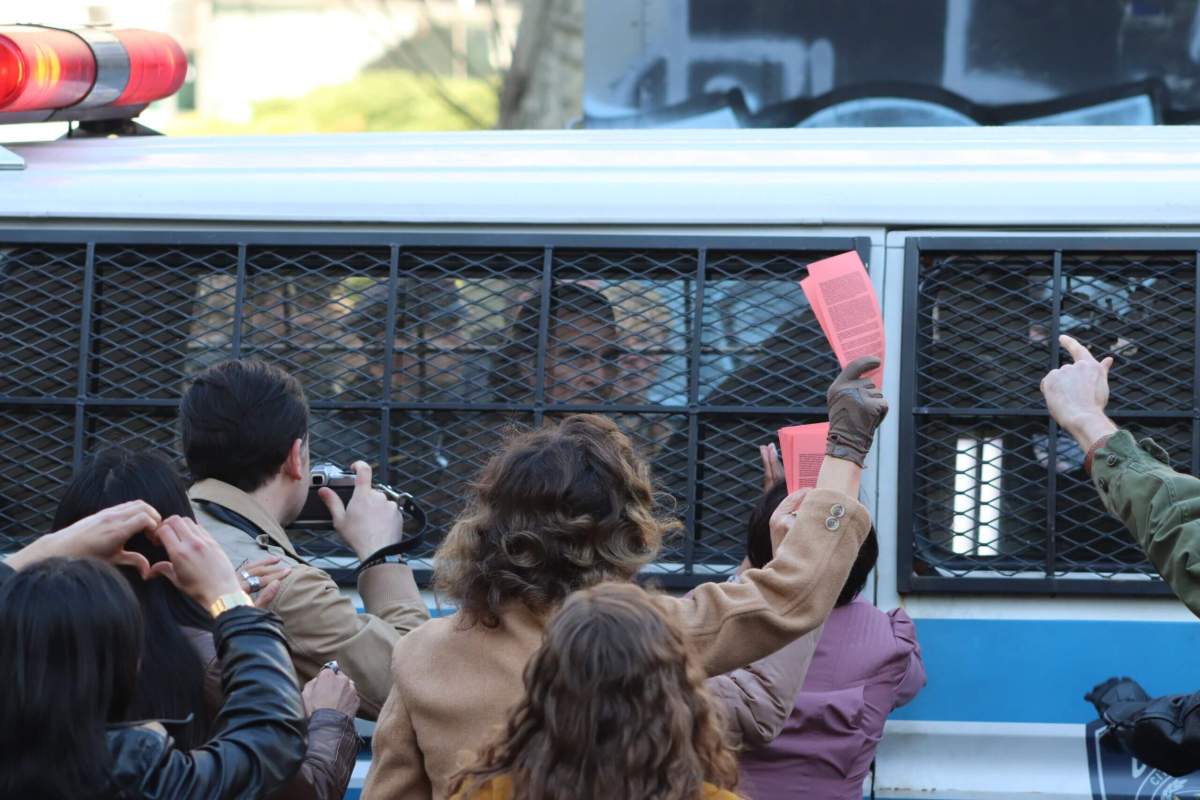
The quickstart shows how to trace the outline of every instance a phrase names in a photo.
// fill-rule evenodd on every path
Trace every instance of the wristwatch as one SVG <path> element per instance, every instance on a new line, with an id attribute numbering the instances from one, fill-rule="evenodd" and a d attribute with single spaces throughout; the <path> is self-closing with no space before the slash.
<path id="1" fill-rule="evenodd" d="M 216 618 L 229 609 L 240 606 L 254 606 L 254 602 L 250 596 L 244 591 L 238 590 L 238 591 L 225 594 L 220 596 L 210 605 L 209 610 L 213 618 Z"/>

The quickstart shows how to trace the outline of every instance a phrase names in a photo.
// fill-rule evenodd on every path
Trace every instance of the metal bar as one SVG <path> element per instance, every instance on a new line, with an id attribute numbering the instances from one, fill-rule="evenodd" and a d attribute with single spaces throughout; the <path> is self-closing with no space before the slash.
<path id="1" fill-rule="evenodd" d="M 86 249 L 83 292 L 81 314 L 76 397 L 74 401 L 74 410 L 73 471 L 78 472 L 83 462 L 85 443 L 86 409 L 89 381 L 92 316 L 94 297 L 95 243 L 88 242 Z"/>
<path id="2" fill-rule="evenodd" d="M 237 359 L 241 358 L 244 318 L 244 311 L 246 287 L 246 277 L 247 247 L 245 243 L 238 244 L 235 290 L 235 301 L 233 325 L 232 358 Z"/>
<path id="3" fill-rule="evenodd" d="M 684 556 L 685 572 L 691 574 L 694 570 L 695 548 L 698 520 L 697 507 L 700 495 L 698 487 L 698 467 L 700 430 L 699 419 L 701 413 L 699 409 L 701 345 L 703 330 L 704 294 L 707 265 L 707 250 L 701 247 L 697 253 L 697 260 L 694 291 L 694 300 L 690 303 L 692 312 L 688 362 L 689 373 L 688 382 L 688 422 L 686 495 Z"/>
<path id="4" fill-rule="evenodd" d="M 953 251 L 969 252 L 1024 251 L 1050 252 L 1054 250 L 1075 251 L 1116 251 L 1121 250 L 1136 251 L 1191 251 L 1197 249 L 1198 236 L 1177 236 L 1155 237 L 1135 235 L 1115 235 L 1107 236 L 1063 234 L 1040 237 L 1024 236 L 923 236 L 918 239 L 919 249 L 924 252 Z"/>
<path id="5" fill-rule="evenodd" d="M 335 401 L 315 399 L 308 402 L 312 410 L 381 410 L 385 404 L 393 410 L 434 411 L 507 411 L 533 413 L 537 407 L 531 403 L 475 403 L 466 401 L 450 402 L 423 402 Z M 682 415 L 688 413 L 688 407 L 682 405 L 606 404 L 555 404 L 543 406 L 546 413 L 608 413 Z M 825 407 L 805 406 L 788 407 L 720 406 L 698 405 L 695 410 L 702 415 L 716 415 L 743 416 L 749 414 L 764 416 L 810 417 L 815 421 L 825 418 Z M 87 404 L 96 406 L 173 407 L 178 405 L 178 399 L 160 398 L 114 398 L 90 397 Z M 73 405 L 76 401 L 75 397 L 0 396 L 0 406 Z M 1151 415 L 1166 418 L 1165 414 Z"/>
<path id="6" fill-rule="evenodd" d="M 543 254 L 543 263 L 538 325 L 538 340 L 535 359 L 535 375 L 533 421 L 535 427 L 540 427 L 544 418 L 545 394 L 545 372 L 547 360 L 547 351 L 549 344 L 549 331 L 552 296 L 553 266 L 553 247 L 545 247 Z"/>
<path id="7" fill-rule="evenodd" d="M 397 310 L 399 247 L 392 244 L 389 255 L 388 299 L 386 309 L 384 356 L 382 390 L 383 405 L 380 410 L 379 468 L 390 482 L 395 480 L 390 468 L 391 406 L 394 361 L 395 327 Z"/>
<path id="8" fill-rule="evenodd" d="M 1194 255 L 1193 318 L 1194 333 L 1193 344 L 1193 382 L 1191 475 L 1200 475 L 1200 248 Z"/>
<path id="9" fill-rule="evenodd" d="M 1092 578 L 1022 578 L 959 576 L 910 576 L 908 592 L 913 593 L 929 592 L 936 593 L 983 595 L 998 594 L 1097 596 L 1173 596 L 1172 590 L 1163 581 L 1155 579 L 1124 579 L 1120 580 Z"/>
<path id="10" fill-rule="evenodd" d="M 1051 416 L 1048 424 L 1046 489 L 1047 489 L 1045 570 L 1047 578 L 1053 578 L 1055 571 L 1056 549 L 1057 483 L 1057 466 L 1058 424 Z M 1060 347 L 1059 342 L 1061 305 L 1064 290 L 1062 272 L 1062 250 L 1055 250 L 1053 258 L 1052 314 L 1049 347 L 1049 370 L 1057 368 L 1060 360 Z"/>
<path id="11" fill-rule="evenodd" d="M 911 410 L 912 414 L 920 416 L 955 417 L 1011 417 L 1016 418 L 1047 417 L 1048 413 L 1045 408 L 982 407 L 966 408 L 949 408 L 930 406 L 919 406 Z M 1176 420 L 1191 419 L 1196 415 L 1191 411 L 1153 410 L 1119 410 L 1114 409 L 1106 412 L 1110 417 L 1117 418 L 1155 420 Z"/>
<path id="12" fill-rule="evenodd" d="M 906 240 L 903 268 L 903 292 L 901 346 L 900 350 L 901 382 L 899 409 L 897 520 L 897 585 L 899 593 L 911 592 L 914 575 L 914 555 L 917 539 L 914 504 L 914 495 L 917 471 L 916 446 L 916 422 L 915 411 L 918 387 L 917 378 L 919 372 L 918 331 L 920 252 L 917 239 L 911 237 Z"/>
<path id="13" fill-rule="evenodd" d="M 542 249 L 546 247 L 569 248 L 653 249 L 768 250 L 815 251 L 834 253 L 857 249 L 855 237 L 808 235 L 792 236 L 632 234 L 571 234 L 548 230 L 529 233 L 494 232 L 410 232 L 399 226 L 364 227 L 349 231 L 347 226 L 324 230 L 314 229 L 311 224 L 285 223 L 265 224 L 224 223 L 216 230 L 211 223 L 192 223 L 173 221 L 160 227 L 147 226 L 121 229 L 82 226 L 70 229 L 32 229 L 26 224 L 6 228 L 0 222 L 0 239 L 7 242 L 138 244 L 181 246 L 188 245 L 228 245 L 236 241 L 252 246 L 354 246 L 365 247 L 398 245 L 403 248 L 509 248 Z"/>
<path id="14" fill-rule="evenodd" d="M 869 262 L 871 254 L 871 242 L 870 237 L 861 236 L 853 238 L 853 248 L 857 253 L 865 265 L 867 265 L 869 271 Z"/>

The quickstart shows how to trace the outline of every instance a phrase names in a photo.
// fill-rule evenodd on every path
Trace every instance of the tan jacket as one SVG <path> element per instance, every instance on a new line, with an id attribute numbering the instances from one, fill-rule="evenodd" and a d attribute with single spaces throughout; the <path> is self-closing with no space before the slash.
<path id="1" fill-rule="evenodd" d="M 214 536 L 235 566 L 273 554 L 292 567 L 270 607 L 282 620 L 295 668 L 303 683 L 316 675 L 326 661 L 337 660 L 342 670 L 354 680 L 361 699 L 360 716 L 372 719 L 379 713 L 390 688 L 389 666 L 391 650 L 400 638 L 428 619 L 428 612 L 408 566 L 385 564 L 366 569 L 359 577 L 358 588 L 367 613 L 359 614 L 350 598 L 344 596 L 328 574 L 302 561 L 280 524 L 249 495 L 228 484 L 212 479 L 196 483 L 189 492 L 199 523 Z M 209 515 L 200 501 L 213 502 L 246 518 L 265 532 L 256 538 Z"/>
<path id="2" fill-rule="evenodd" d="M 523 668 L 541 642 L 546 619 L 515 603 L 502 611 L 498 627 L 464 627 L 459 614 L 435 619 L 403 638 L 395 648 L 392 663 L 394 687 L 380 715 L 373 742 L 373 762 L 363 790 L 363 800 L 446 798 L 449 778 L 470 761 L 476 751 L 504 727 L 509 711 L 523 697 Z M 867 511 L 856 500 L 838 492 L 818 489 L 808 495 L 773 561 L 762 569 L 747 570 L 739 583 L 707 583 L 683 598 L 661 597 L 665 610 L 676 617 L 697 650 L 709 675 L 720 675 L 764 657 L 821 625 L 831 611 L 871 523 Z"/>

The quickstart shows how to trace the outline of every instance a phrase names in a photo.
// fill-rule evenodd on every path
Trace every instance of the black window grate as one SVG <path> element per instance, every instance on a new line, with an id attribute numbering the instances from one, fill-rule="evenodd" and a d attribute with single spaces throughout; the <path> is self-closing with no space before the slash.
<path id="1" fill-rule="evenodd" d="M 1038 387 L 1046 372 L 1069 358 L 1058 350 L 1058 333 L 1070 333 L 1100 357 L 1112 354 L 1117 360 L 1108 413 L 1139 436 L 1151 436 L 1171 453 L 1174 467 L 1197 471 L 1200 454 L 1200 404 L 1196 369 L 1198 240 L 1110 238 L 1100 239 L 921 239 L 909 242 L 905 268 L 906 289 L 901 414 L 899 585 L 902 591 L 981 591 L 1166 593 L 1167 589 L 1124 527 L 1104 510 L 1082 467 L 1084 453 L 1047 415 Z"/>
<path id="2" fill-rule="evenodd" d="M 109 444 L 162 448 L 177 456 L 176 405 L 190 375 L 224 358 L 253 355 L 280 365 L 299 377 L 309 394 L 313 459 L 347 463 L 357 456 L 385 466 L 383 478 L 416 494 L 428 509 L 432 536 L 417 557 L 427 557 L 458 511 L 468 484 L 510 427 L 531 426 L 573 411 L 600 411 L 616 419 L 650 461 L 666 507 L 683 517 L 688 533 L 666 544 L 659 566 L 668 585 L 683 585 L 730 572 L 742 558 L 745 517 L 762 489 L 756 445 L 772 440 L 779 426 L 818 420 L 824 416 L 824 387 L 837 367 L 797 285 L 809 262 L 852 248 L 866 256 L 866 241 L 842 238 L 630 237 L 340 234 L 136 232 L 73 233 L 0 233 L 0 542 L 3 551 L 47 530 L 63 484 L 88 455 Z M 293 538 L 301 552 L 330 569 L 349 567 L 352 555 L 328 532 L 297 532 Z"/>

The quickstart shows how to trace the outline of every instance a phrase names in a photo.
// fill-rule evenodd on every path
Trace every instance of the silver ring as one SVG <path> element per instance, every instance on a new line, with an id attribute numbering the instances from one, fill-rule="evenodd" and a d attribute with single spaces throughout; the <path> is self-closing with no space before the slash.
<path id="1" fill-rule="evenodd" d="M 249 583 L 251 577 L 252 577 L 248 571 L 239 568 L 238 574 L 245 582 Z"/>
<path id="2" fill-rule="evenodd" d="M 331 670 L 335 674 L 340 674 L 341 671 L 337 661 L 335 660 L 331 660 L 323 663 L 322 669 L 327 669 Z"/>
<path id="3" fill-rule="evenodd" d="M 257 594 L 262 588 L 262 582 L 259 576 L 251 575 L 247 577 L 248 590 L 251 595 Z"/>

